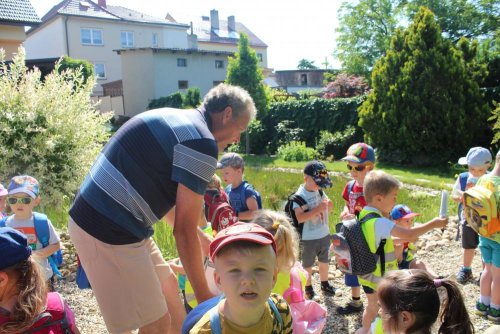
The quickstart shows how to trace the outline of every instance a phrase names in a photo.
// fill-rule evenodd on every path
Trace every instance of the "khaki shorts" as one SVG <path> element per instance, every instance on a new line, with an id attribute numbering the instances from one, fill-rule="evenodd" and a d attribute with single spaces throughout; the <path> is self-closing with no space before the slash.
<path id="1" fill-rule="evenodd" d="M 87 233 L 70 219 L 68 226 L 69 233 L 91 285 L 109 333 L 120 333 L 140 328 L 156 321 L 165 315 L 168 311 L 166 302 L 162 289 L 162 282 L 166 282 L 173 273 L 163 258 L 159 249 L 152 238 L 136 243 L 124 245 L 112 245 L 101 242 Z"/>

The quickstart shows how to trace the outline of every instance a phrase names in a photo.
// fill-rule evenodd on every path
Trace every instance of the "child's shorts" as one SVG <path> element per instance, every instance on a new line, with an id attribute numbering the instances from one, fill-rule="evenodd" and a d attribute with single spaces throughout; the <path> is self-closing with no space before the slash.
<path id="1" fill-rule="evenodd" d="M 357 276 L 349 274 L 345 274 L 344 281 L 345 281 L 345 285 L 349 287 L 360 287 L 360 284 L 358 279 Z"/>
<path id="2" fill-rule="evenodd" d="M 480 241 L 479 246 L 481 252 L 482 260 L 487 264 L 491 264 L 496 267 L 500 269 L 500 243 L 484 237 L 480 237 Z"/>
<path id="3" fill-rule="evenodd" d="M 324 263 L 329 263 L 329 249 L 331 241 L 330 235 L 328 235 L 323 238 L 314 240 L 301 240 L 302 250 L 302 266 L 305 268 L 309 268 L 313 266 L 317 257 L 319 262 Z"/>
<path id="4" fill-rule="evenodd" d="M 466 224 L 465 224 L 463 225 L 462 226 L 462 248 L 465 249 L 475 249 L 478 247 L 479 243 L 479 239 L 478 235 L 476 231 Z"/>

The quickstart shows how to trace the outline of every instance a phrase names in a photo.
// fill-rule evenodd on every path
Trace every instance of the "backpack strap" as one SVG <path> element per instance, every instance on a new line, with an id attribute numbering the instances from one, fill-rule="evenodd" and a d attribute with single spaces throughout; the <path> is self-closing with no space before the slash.
<path id="1" fill-rule="evenodd" d="M 459 175 L 460 190 L 465 191 L 466 186 L 467 184 L 467 180 L 469 176 L 469 172 L 464 172 Z"/>
<path id="2" fill-rule="evenodd" d="M 347 185 L 347 190 L 348 194 L 351 193 L 355 183 L 355 180 L 352 180 L 348 182 Z"/>
<path id="3" fill-rule="evenodd" d="M 218 303 L 212 308 L 211 308 L 209 312 L 210 316 L 210 320 L 211 330 L 213 334 L 222 334 L 222 328 L 220 322 L 220 318 L 218 310 L 219 303 Z M 271 297 L 268 298 L 268 303 L 275 317 L 278 321 L 281 329 L 283 328 L 284 324 L 283 325 L 283 320 L 280 313 Z"/>
<path id="4" fill-rule="evenodd" d="M 259 192 L 255 190 L 253 186 L 246 181 L 243 181 L 243 185 L 240 189 L 240 199 L 243 201 L 245 201 L 245 207 L 246 205 L 246 199 L 245 194 L 247 189 L 251 189 L 255 194 L 256 200 L 258 205 L 258 209 L 262 209 L 261 197 Z"/>
<path id="5" fill-rule="evenodd" d="M 5 217 L 1 219 L 0 222 L 0 227 L 6 227 L 6 222 L 8 218 L 9 217 Z"/>
<path id="6" fill-rule="evenodd" d="M 385 238 L 381 239 L 380 243 L 377 249 L 376 250 L 375 254 L 379 256 L 380 261 L 381 265 L 381 276 L 384 276 L 385 270 L 385 255 L 384 248 L 387 241 Z M 383 217 L 378 213 L 374 212 L 370 212 L 361 219 L 360 222 L 362 224 L 369 220 L 374 218 L 378 218 Z"/>
<path id="7" fill-rule="evenodd" d="M 33 212 L 33 216 L 34 222 L 35 232 L 43 248 L 49 246 L 50 236 L 49 226 L 48 219 L 47 215 L 37 212 Z M 47 259 L 50 265 L 53 272 L 57 277 L 62 278 L 63 277 L 58 268 L 55 257 L 55 254 L 51 254 Z"/>

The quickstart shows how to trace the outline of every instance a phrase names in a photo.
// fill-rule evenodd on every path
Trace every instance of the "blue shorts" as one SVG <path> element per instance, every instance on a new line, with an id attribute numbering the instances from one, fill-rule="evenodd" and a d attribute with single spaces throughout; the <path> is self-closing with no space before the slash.
<path id="1" fill-rule="evenodd" d="M 360 284 L 358 279 L 357 276 L 349 274 L 345 274 L 344 281 L 345 279 L 345 285 L 349 287 L 360 287 Z"/>
<path id="2" fill-rule="evenodd" d="M 482 260 L 487 264 L 491 264 L 496 267 L 500 269 L 500 243 L 484 237 L 480 236 L 479 238 L 480 242 L 479 243 L 479 247 L 481 252 Z"/>

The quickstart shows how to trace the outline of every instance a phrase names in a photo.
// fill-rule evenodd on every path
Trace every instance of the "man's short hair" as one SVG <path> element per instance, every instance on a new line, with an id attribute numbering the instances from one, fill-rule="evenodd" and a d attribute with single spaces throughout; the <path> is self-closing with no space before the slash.
<path id="1" fill-rule="evenodd" d="M 248 113 L 251 121 L 255 117 L 256 111 L 253 99 L 246 90 L 238 86 L 234 86 L 221 83 L 213 88 L 206 94 L 202 106 L 209 113 L 217 113 L 222 111 L 228 106 L 232 107 L 232 118 L 239 118 L 244 113 Z"/>
<path id="2" fill-rule="evenodd" d="M 374 196 L 379 195 L 385 196 L 395 189 L 399 189 L 401 187 L 401 183 L 394 177 L 382 171 L 378 170 L 379 171 L 370 171 L 366 176 L 363 185 L 363 190 L 366 201 L 369 202 L 373 200 Z"/>

